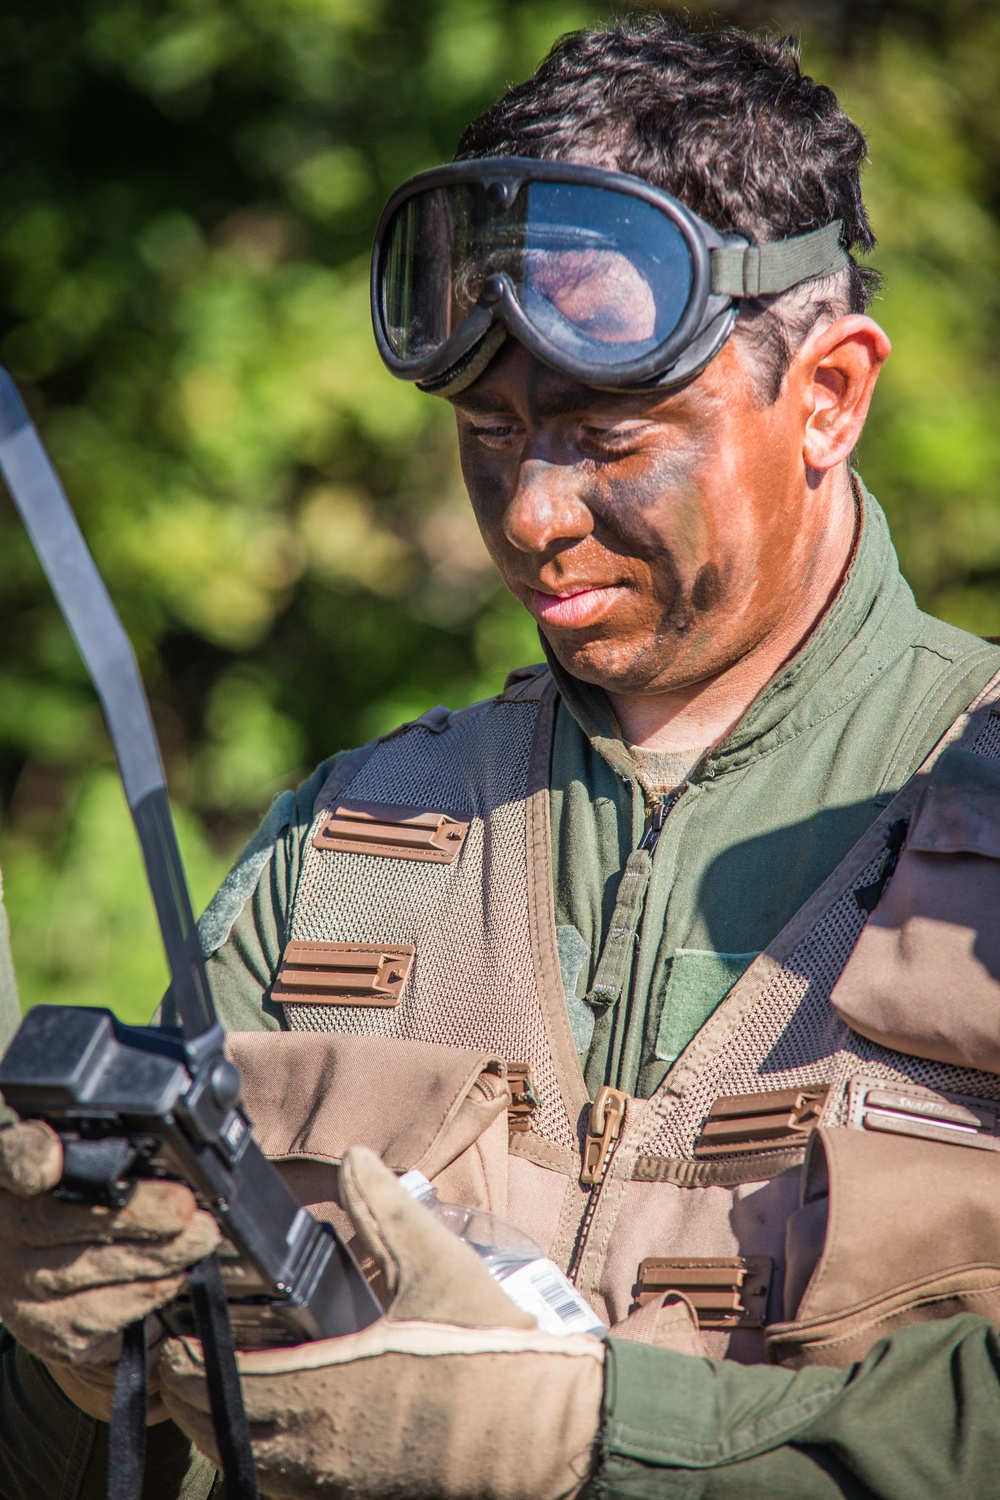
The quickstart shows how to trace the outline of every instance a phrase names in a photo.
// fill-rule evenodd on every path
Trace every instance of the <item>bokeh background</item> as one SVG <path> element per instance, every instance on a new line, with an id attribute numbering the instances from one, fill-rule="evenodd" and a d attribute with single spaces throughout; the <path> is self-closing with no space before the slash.
<path id="1" fill-rule="evenodd" d="M 4 0 L 0 21 L 0 356 L 14 372 L 48 442 L 138 651 L 166 756 L 196 904 L 203 906 L 268 800 L 320 760 L 442 700 L 455 707 L 496 689 L 509 667 L 539 658 L 531 621 L 499 589 L 462 495 L 448 407 L 393 381 L 380 367 L 369 332 L 366 280 L 370 237 L 384 197 L 407 174 L 449 158 L 465 122 L 535 65 L 559 33 L 607 16 L 608 6 L 547 0 L 8 0 Z M 802 0 L 796 4 L 729 3 L 691 9 L 801 35 L 806 68 L 832 83 L 871 138 L 867 188 L 886 282 L 878 314 L 895 342 L 863 444 L 861 471 L 888 511 L 904 569 L 923 606 L 978 633 L 1000 633 L 1000 10 L 994 0 Z M 0 499 L 0 848 L 23 1002 L 108 1003 L 129 1019 L 146 1019 L 166 974 L 130 826 L 93 695 L 6 496 Z"/>

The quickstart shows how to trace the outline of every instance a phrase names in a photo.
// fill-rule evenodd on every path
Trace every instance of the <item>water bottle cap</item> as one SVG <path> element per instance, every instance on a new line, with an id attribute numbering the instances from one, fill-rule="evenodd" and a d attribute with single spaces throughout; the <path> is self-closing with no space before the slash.
<path id="1" fill-rule="evenodd" d="M 417 1201 L 423 1201 L 429 1198 L 437 1198 L 437 1192 L 425 1175 L 416 1169 L 412 1169 L 398 1178 L 398 1183 L 401 1188 Z"/>

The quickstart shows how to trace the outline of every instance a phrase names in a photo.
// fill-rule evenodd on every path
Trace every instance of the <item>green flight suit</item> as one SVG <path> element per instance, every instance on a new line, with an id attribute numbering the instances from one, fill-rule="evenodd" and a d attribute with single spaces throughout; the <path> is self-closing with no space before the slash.
<path id="1" fill-rule="evenodd" d="M 811 638 L 765 689 L 729 735 L 697 764 L 663 825 L 637 930 L 635 957 L 616 1004 L 595 1009 L 588 1001 L 624 863 L 642 834 L 652 801 L 599 693 L 562 676 L 550 779 L 556 915 L 567 1001 L 590 1090 L 607 1081 L 647 1097 L 741 971 L 826 877 L 979 689 L 1000 669 L 1000 650 L 921 614 L 900 575 L 881 511 L 865 496 L 859 548 L 844 587 Z M 808 1497 L 876 1496 L 883 1500 L 993 1496 L 1000 1420 L 1000 1342 L 988 1323 L 968 1316 L 897 1331 L 851 1370 L 788 1370 L 712 1362 L 632 1343 L 610 1340 L 601 1464 L 594 1493 L 707 1500 L 804 1500 Z M 301 787 L 278 798 L 205 914 L 201 928 L 217 1004 L 229 1029 L 279 1028 L 284 1022 L 268 991 L 282 954 L 314 798 L 333 764 L 328 760 Z M 40 1400 L 38 1364 L 11 1348 L 5 1357 L 11 1377 L 0 1393 L 0 1496 L 7 1500 L 47 1498 L 40 1456 L 81 1444 L 88 1424 L 53 1387 Z M 185 1485 L 165 1473 L 163 1456 L 149 1498 L 201 1500 L 211 1479 L 202 1465 L 191 1470 Z M 59 1492 L 62 1500 L 89 1500 L 101 1459 L 96 1445 L 88 1465 Z M 32 1432 L 38 1433 L 39 1466 L 30 1464 Z M 157 1439 L 165 1456 L 171 1427 Z M 4 1455 L 18 1453 L 17 1473 Z"/>

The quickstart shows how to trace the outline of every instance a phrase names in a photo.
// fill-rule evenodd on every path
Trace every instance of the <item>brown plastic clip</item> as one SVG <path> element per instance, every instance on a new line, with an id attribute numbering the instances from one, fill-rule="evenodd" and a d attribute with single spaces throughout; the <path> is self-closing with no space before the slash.
<path id="1" fill-rule="evenodd" d="M 589 1126 L 584 1145 L 583 1162 L 580 1179 L 583 1185 L 592 1186 L 601 1181 L 605 1170 L 608 1158 L 621 1131 L 628 1095 L 622 1091 L 609 1086 L 602 1086 L 591 1105 Z"/>
<path id="2" fill-rule="evenodd" d="M 994 1151 L 1000 1150 L 1000 1102 L 953 1093 L 937 1092 L 920 1086 L 869 1077 L 859 1076 L 851 1079 L 848 1094 L 848 1123 L 851 1127 Z"/>
<path id="3" fill-rule="evenodd" d="M 511 1133 L 525 1133 L 530 1129 L 532 1112 L 540 1102 L 534 1090 L 528 1064 L 520 1062 L 508 1062 L 507 1067 L 507 1080 L 510 1091 L 510 1103 L 508 1107 L 508 1128 Z"/>
<path id="4" fill-rule="evenodd" d="M 694 1148 L 694 1156 L 699 1159 L 733 1155 L 766 1149 L 797 1147 L 805 1144 L 805 1138 L 818 1122 L 829 1091 L 829 1085 L 817 1085 L 804 1088 L 775 1090 L 737 1096 L 720 1096 L 713 1105 Z"/>
<path id="5" fill-rule="evenodd" d="M 458 817 L 446 812 L 416 807 L 341 799 L 331 809 L 313 837 L 313 846 L 320 850 L 334 850 L 444 864 L 451 864 L 461 852 L 472 819 Z"/>
<path id="6" fill-rule="evenodd" d="M 314 941 L 293 941 L 288 944 L 272 990 L 273 997 L 284 1003 L 302 1003 L 326 1005 L 357 1005 L 392 1007 L 398 1004 L 415 957 L 413 945 L 378 945 L 354 943 L 329 943 Z"/>
<path id="7" fill-rule="evenodd" d="M 666 1291 L 676 1291 L 687 1297 L 696 1312 L 700 1329 L 760 1328 L 765 1323 L 774 1262 L 769 1257 L 732 1257 L 728 1258 L 647 1258 L 640 1263 L 635 1291 L 637 1305 L 641 1307 L 661 1297 Z"/>

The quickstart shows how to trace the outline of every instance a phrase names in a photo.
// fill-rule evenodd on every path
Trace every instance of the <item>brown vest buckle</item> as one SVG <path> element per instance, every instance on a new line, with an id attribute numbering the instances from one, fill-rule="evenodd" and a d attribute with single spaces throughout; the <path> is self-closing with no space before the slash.
<path id="1" fill-rule="evenodd" d="M 1000 1150 L 1000 1102 L 980 1099 L 970 1096 L 935 1091 L 921 1086 L 858 1075 L 850 1080 L 848 1095 L 848 1125 L 857 1128 L 988 1150 Z"/>
<path id="2" fill-rule="evenodd" d="M 682 1294 L 692 1303 L 700 1328 L 726 1330 L 742 1328 L 761 1328 L 765 1322 L 774 1262 L 770 1257 L 742 1257 L 706 1258 L 646 1258 L 640 1263 L 635 1291 L 636 1303 L 641 1308 L 671 1290 Z"/>
<path id="3" fill-rule="evenodd" d="M 507 1080 L 510 1092 L 510 1103 L 508 1107 L 508 1130 L 513 1133 L 524 1133 L 530 1130 L 531 1114 L 540 1101 L 533 1088 L 529 1065 L 522 1062 L 507 1062 Z"/>
<path id="4" fill-rule="evenodd" d="M 334 850 L 445 864 L 451 864 L 461 851 L 472 820 L 425 808 L 341 799 L 331 808 L 311 841 L 317 850 Z"/>
<path id="5" fill-rule="evenodd" d="M 333 943 L 303 940 L 288 943 L 272 989 L 272 996 L 284 1003 L 303 1003 L 315 1005 L 354 1005 L 393 1007 L 398 1004 L 415 958 L 414 945 L 379 945 L 355 943 Z"/>
<path id="6" fill-rule="evenodd" d="M 733 1096 L 720 1096 L 712 1106 L 692 1153 L 698 1159 L 733 1155 L 766 1149 L 797 1147 L 805 1144 L 805 1138 L 818 1123 L 830 1086 L 825 1084 Z"/>

